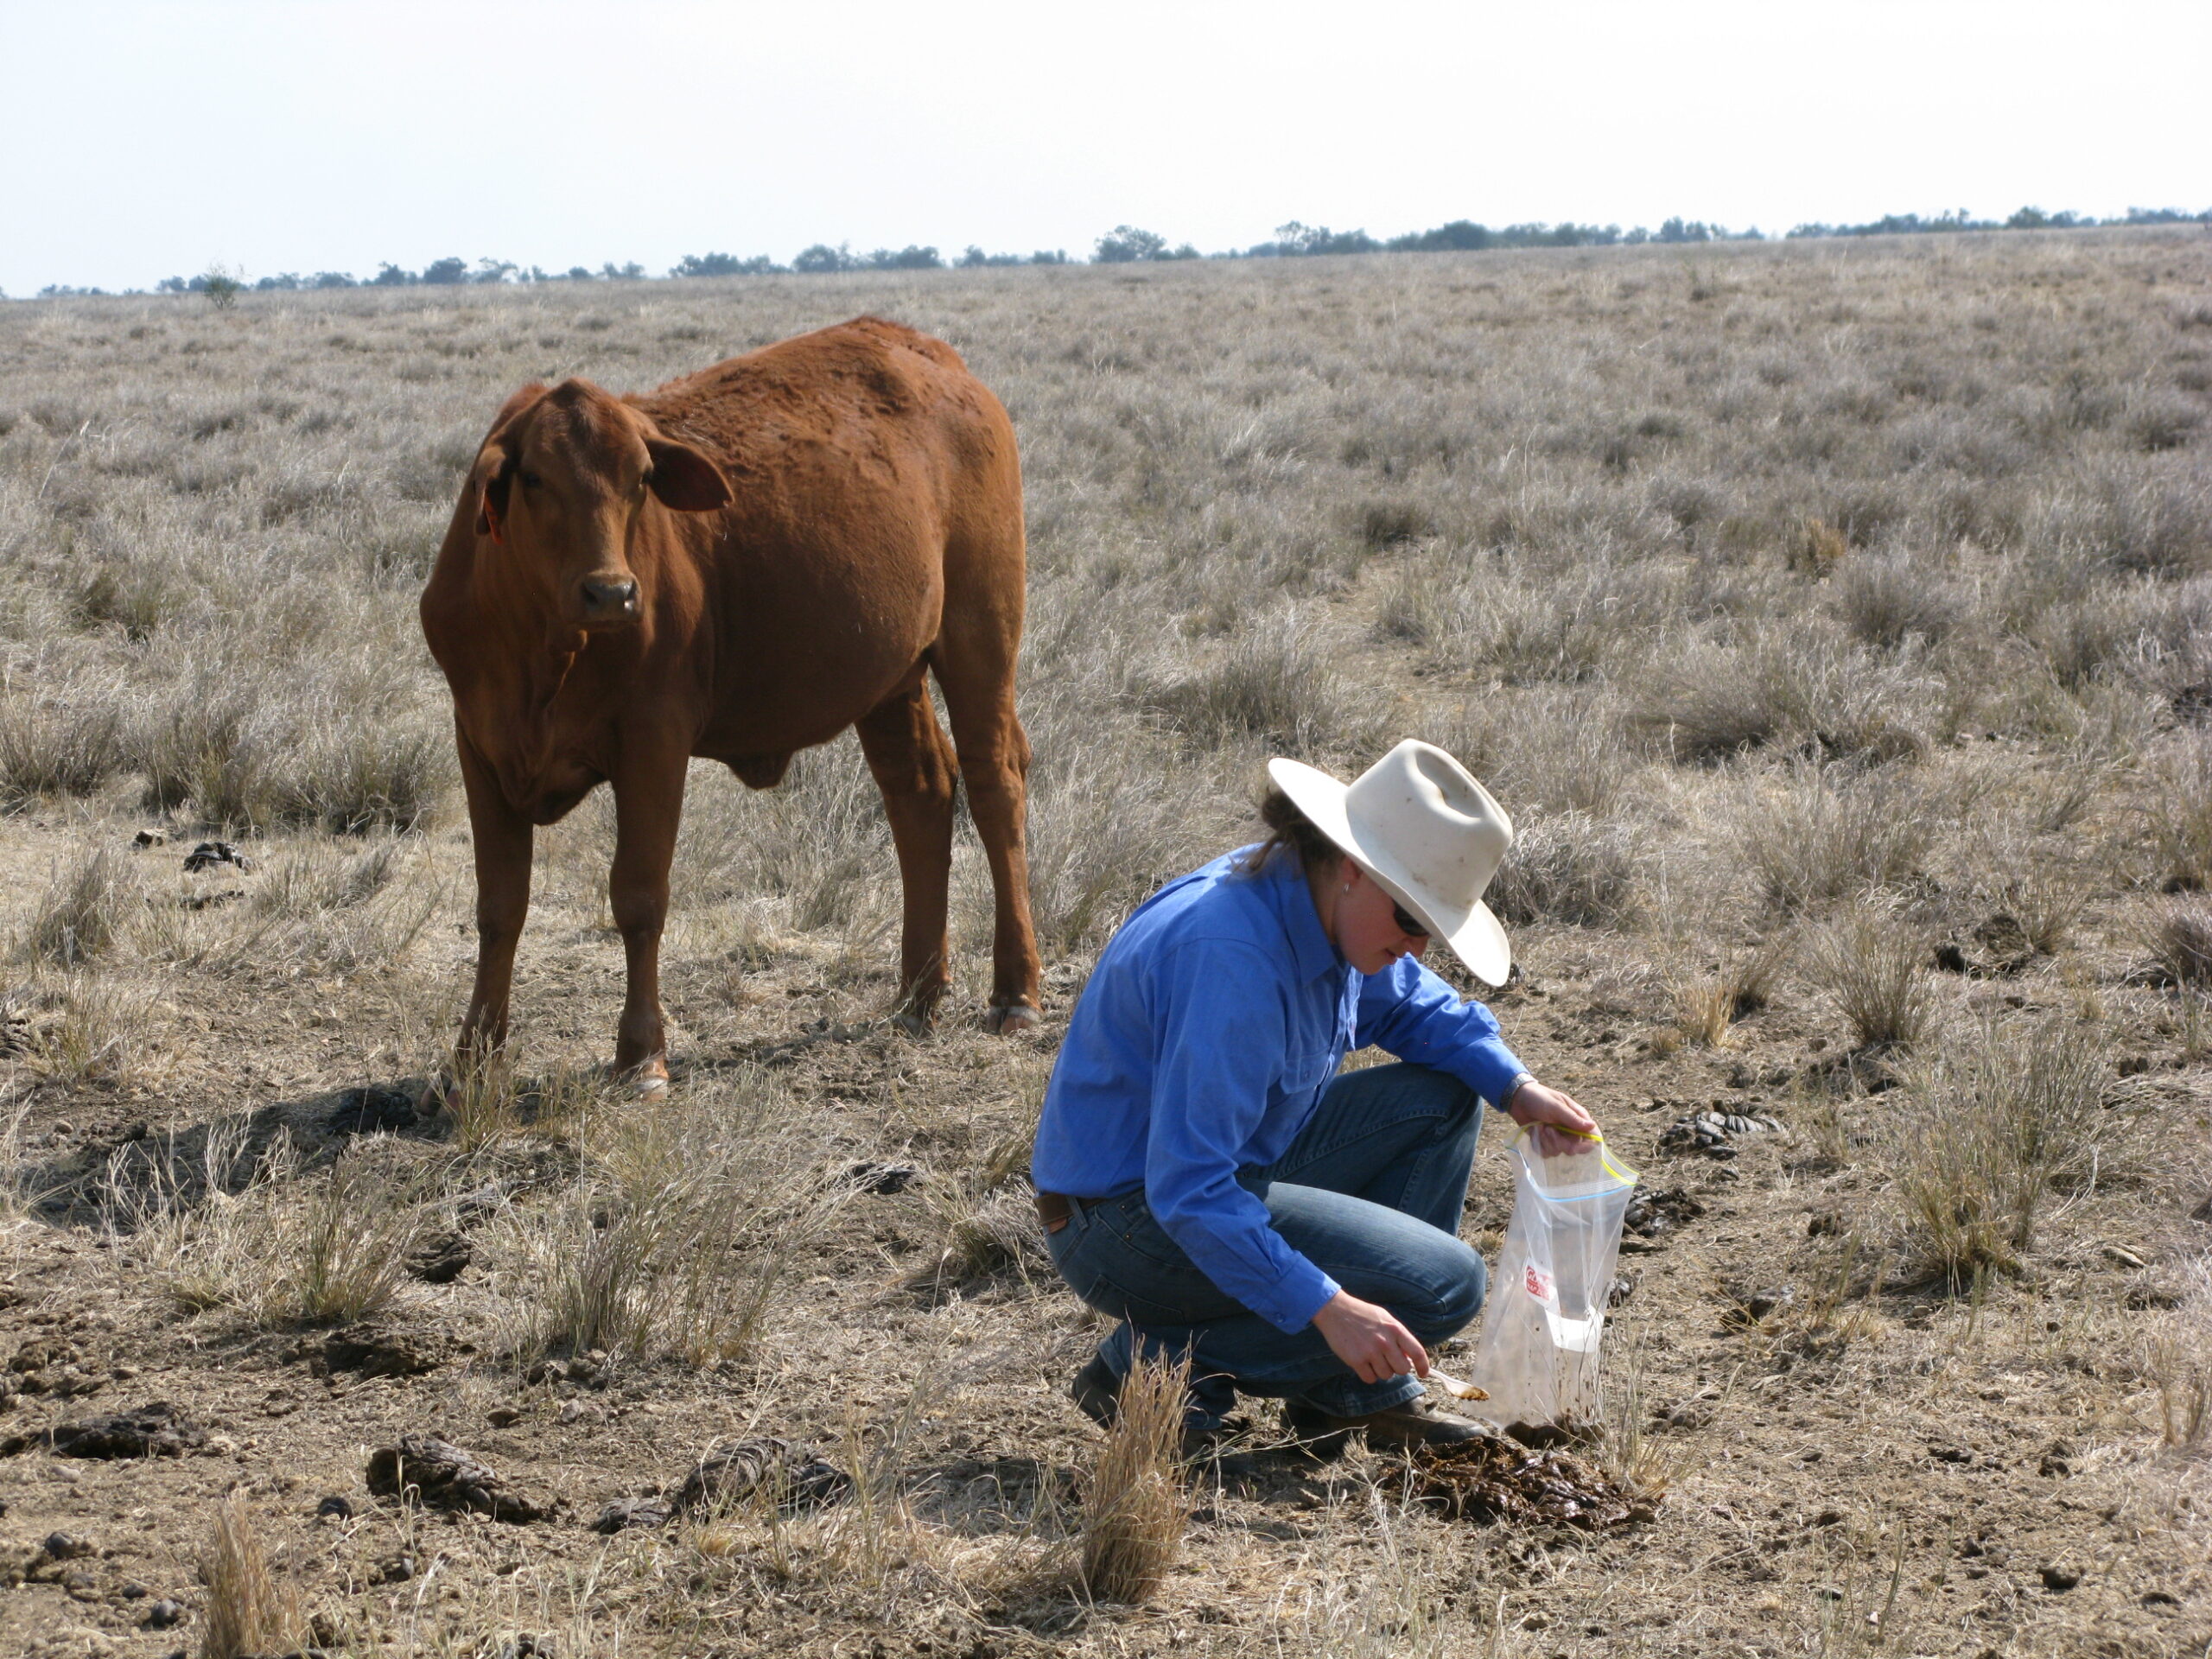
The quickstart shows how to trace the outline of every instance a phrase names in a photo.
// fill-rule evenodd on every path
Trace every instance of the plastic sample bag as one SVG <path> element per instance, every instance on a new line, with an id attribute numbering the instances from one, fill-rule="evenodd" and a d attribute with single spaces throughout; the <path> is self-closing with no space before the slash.
<path id="1" fill-rule="evenodd" d="M 1609 1294 L 1614 1279 L 1624 1215 L 1638 1175 L 1611 1157 L 1601 1137 L 1577 1140 L 1559 1152 L 1539 1153 L 1535 1137 L 1525 1133 L 1510 1146 L 1515 1160 L 1516 1198 L 1494 1277 L 1471 1381 L 1490 1395 L 1472 1410 L 1503 1425 L 1590 1422 L 1599 1415 L 1598 1359 Z"/>

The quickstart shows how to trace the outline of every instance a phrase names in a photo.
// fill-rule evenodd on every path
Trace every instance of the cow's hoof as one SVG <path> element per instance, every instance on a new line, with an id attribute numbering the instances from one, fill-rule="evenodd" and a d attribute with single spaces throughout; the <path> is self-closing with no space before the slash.
<path id="1" fill-rule="evenodd" d="M 661 1099 L 667 1096 L 670 1087 L 670 1078 L 665 1061 L 656 1058 L 640 1064 L 624 1073 L 621 1081 L 632 1098 L 643 1101 Z"/>
<path id="2" fill-rule="evenodd" d="M 419 1117 L 426 1120 L 436 1117 L 454 1105 L 459 1087 L 451 1078 L 435 1077 L 429 1080 L 414 1100 L 414 1109 Z"/>
<path id="3" fill-rule="evenodd" d="M 997 1034 L 1011 1036 L 1033 1029 L 1042 1023 L 1042 1014 L 1035 1007 L 1025 1003 L 1016 1003 L 992 1007 L 986 1017 L 986 1030 Z"/>

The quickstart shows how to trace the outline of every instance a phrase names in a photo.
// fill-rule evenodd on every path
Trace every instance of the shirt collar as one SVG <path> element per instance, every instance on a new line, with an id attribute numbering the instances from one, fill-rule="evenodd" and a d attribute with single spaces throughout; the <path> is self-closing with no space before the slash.
<path id="1" fill-rule="evenodd" d="M 1284 850 L 1270 859 L 1262 874 L 1272 884 L 1275 906 L 1291 945 L 1300 982 L 1307 982 L 1333 970 L 1340 973 L 1346 964 L 1322 927 L 1300 861 L 1293 854 Z"/>

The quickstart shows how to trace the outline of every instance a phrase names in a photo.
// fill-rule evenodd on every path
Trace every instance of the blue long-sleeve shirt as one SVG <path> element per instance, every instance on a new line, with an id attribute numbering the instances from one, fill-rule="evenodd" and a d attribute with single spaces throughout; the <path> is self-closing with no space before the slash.
<path id="1" fill-rule="evenodd" d="M 1297 859 L 1277 854 L 1256 875 L 1242 874 L 1240 850 L 1167 885 L 1140 907 L 1109 942 L 1074 1010 L 1046 1091 L 1031 1167 L 1039 1190 L 1096 1199 L 1142 1188 L 1155 1219 L 1220 1289 L 1287 1332 L 1300 1330 L 1341 1287 L 1273 1230 L 1264 1202 L 1238 1182 L 1237 1173 L 1276 1162 L 1304 1127 L 1347 1051 L 1367 1044 L 1453 1075 L 1495 1103 L 1522 1070 L 1487 1008 L 1459 995 L 1412 957 L 1363 976 L 1338 954 L 1324 931 Z"/>

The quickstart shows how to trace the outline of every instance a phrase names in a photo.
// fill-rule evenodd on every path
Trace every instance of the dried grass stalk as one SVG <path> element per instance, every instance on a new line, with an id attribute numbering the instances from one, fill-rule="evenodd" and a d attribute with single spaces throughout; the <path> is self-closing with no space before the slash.
<path id="1" fill-rule="evenodd" d="M 1122 1382 L 1116 1420 L 1100 1449 L 1084 1503 L 1080 1580 L 1090 1595 L 1098 1600 L 1135 1605 L 1145 1601 L 1156 1591 L 1174 1563 L 1189 1508 L 1181 1477 L 1180 1436 L 1189 1384 L 1189 1361 L 1164 1362 L 1140 1356 Z"/>
<path id="2" fill-rule="evenodd" d="M 1795 950 L 1794 938 L 1783 933 L 1766 942 L 1727 955 L 1708 973 L 1680 979 L 1674 988 L 1677 1033 L 1688 1046 L 1712 1048 L 1724 1047 L 1736 1020 L 1767 1007 L 1778 976 Z"/>
<path id="3" fill-rule="evenodd" d="M 276 1574 L 252 1526 L 243 1496 L 233 1493 L 217 1509 L 213 1544 L 202 1557 L 201 1573 L 207 1589 L 207 1627 L 200 1659 L 251 1659 L 254 1656 L 289 1652 L 301 1645 L 305 1635 L 296 1590 Z"/>

